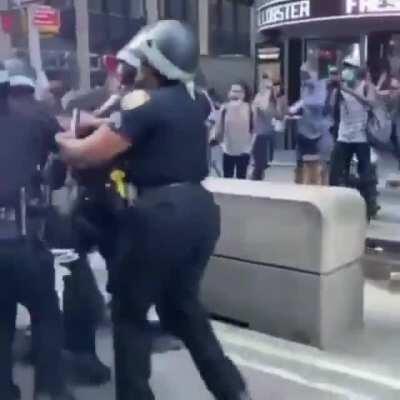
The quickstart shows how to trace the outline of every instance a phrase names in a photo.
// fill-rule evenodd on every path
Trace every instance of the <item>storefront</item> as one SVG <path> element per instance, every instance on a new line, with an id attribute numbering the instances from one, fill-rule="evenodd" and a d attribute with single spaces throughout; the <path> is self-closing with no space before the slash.
<path id="1" fill-rule="evenodd" d="M 400 74 L 400 0 L 257 0 L 257 72 L 260 77 L 265 71 L 285 88 L 289 101 L 295 101 L 299 93 L 300 81 L 300 67 L 303 62 L 307 62 L 317 71 L 320 78 L 327 77 L 329 65 L 340 65 L 343 59 L 350 55 L 358 57 L 362 63 L 367 63 L 374 75 L 378 75 L 382 64 L 389 65 L 393 74 Z"/>

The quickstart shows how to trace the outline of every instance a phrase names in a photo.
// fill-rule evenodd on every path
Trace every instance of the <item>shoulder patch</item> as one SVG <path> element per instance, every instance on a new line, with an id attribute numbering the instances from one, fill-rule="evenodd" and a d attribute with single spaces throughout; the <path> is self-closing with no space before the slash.
<path id="1" fill-rule="evenodd" d="M 145 104 L 150 100 L 150 96 L 149 95 L 146 91 L 142 90 L 134 90 L 123 97 L 121 101 L 121 108 L 123 111 L 127 111 L 132 110 L 141 106 Z"/>

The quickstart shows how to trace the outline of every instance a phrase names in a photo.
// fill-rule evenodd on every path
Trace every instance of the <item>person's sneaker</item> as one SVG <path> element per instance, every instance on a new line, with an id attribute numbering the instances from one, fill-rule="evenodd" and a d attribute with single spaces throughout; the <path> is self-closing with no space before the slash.
<path id="1" fill-rule="evenodd" d="M 64 352 L 64 360 L 68 379 L 72 380 L 73 382 L 81 385 L 94 386 L 102 385 L 108 383 L 111 379 L 111 369 L 100 361 L 96 355 L 90 354 L 83 354 L 79 355 L 68 352 Z"/>

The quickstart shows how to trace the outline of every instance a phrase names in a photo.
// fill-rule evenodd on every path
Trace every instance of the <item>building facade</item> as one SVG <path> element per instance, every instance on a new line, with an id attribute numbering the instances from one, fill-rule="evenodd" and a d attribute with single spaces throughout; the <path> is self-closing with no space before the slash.
<path id="1" fill-rule="evenodd" d="M 115 52 L 133 36 L 147 22 L 151 23 L 161 19 L 178 19 L 190 24 L 199 37 L 201 52 L 201 69 L 198 75 L 198 83 L 205 86 L 214 88 L 223 97 L 233 80 L 244 80 L 252 87 L 254 83 L 254 62 L 251 56 L 254 49 L 252 23 L 254 14 L 251 5 L 252 1 L 244 0 L 88 0 L 89 14 L 90 50 L 92 54 L 92 69 L 96 70 L 99 66 L 96 60 L 96 56 L 109 52 Z M 49 0 L 51 4 L 63 10 L 63 27 L 59 38 L 52 38 L 48 44 L 44 43 L 44 48 L 54 47 L 55 43 L 60 40 L 74 47 L 75 43 L 75 18 L 72 0 Z"/>
<path id="2" fill-rule="evenodd" d="M 254 12 L 250 0 L 86 0 L 88 5 L 87 29 L 89 30 L 89 52 L 92 84 L 100 84 L 104 75 L 100 61 L 103 54 L 118 51 L 143 25 L 162 19 L 178 19 L 190 24 L 199 37 L 201 52 L 201 69 L 198 80 L 201 85 L 212 87 L 222 96 L 226 93 L 230 84 L 236 80 L 244 80 L 252 87 L 254 83 L 254 63 L 251 56 L 254 49 L 252 24 Z M 61 18 L 62 24 L 60 32 L 57 36 L 41 38 L 42 53 L 44 68 L 51 78 L 56 78 L 60 70 L 68 71 L 69 65 L 64 59 L 75 52 L 82 37 L 76 35 L 75 0 L 47 0 L 45 3 L 61 10 Z M 17 21 L 11 35 L 13 48 L 27 49 L 27 34 L 24 22 L 24 13 L 16 11 Z"/>
<path id="3" fill-rule="evenodd" d="M 199 74 L 198 83 L 216 90 L 221 96 L 225 95 L 231 83 L 236 80 L 246 81 L 251 88 L 254 83 L 254 62 L 252 57 L 253 45 L 253 31 L 252 27 L 253 15 L 252 1 L 244 0 L 146 0 L 147 16 L 152 15 L 153 19 L 179 19 L 191 25 L 199 37 L 201 53 L 201 70 Z"/>
<path id="4" fill-rule="evenodd" d="M 300 83 L 300 65 L 305 62 L 311 66 L 322 79 L 327 77 L 329 67 L 333 65 L 340 67 L 344 58 L 351 56 L 357 58 L 370 69 L 375 80 L 383 64 L 390 68 L 392 74 L 400 75 L 400 1 L 374 0 L 283 0 L 278 1 L 258 0 L 256 4 L 257 70 L 260 76 L 265 70 L 285 87 L 291 102 L 298 96 Z"/>

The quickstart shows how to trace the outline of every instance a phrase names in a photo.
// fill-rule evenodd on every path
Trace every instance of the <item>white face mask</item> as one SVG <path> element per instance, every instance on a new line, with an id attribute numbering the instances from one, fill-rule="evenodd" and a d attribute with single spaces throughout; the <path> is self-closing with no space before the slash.
<path id="1" fill-rule="evenodd" d="M 231 89 L 228 96 L 230 102 L 233 102 L 240 103 L 244 101 L 245 95 L 243 90 L 241 87 L 234 85 Z"/>
<path id="2" fill-rule="evenodd" d="M 269 79 L 263 79 L 261 85 L 260 84 L 261 88 L 260 86 L 261 91 L 270 91 L 273 87 L 273 82 Z"/>

